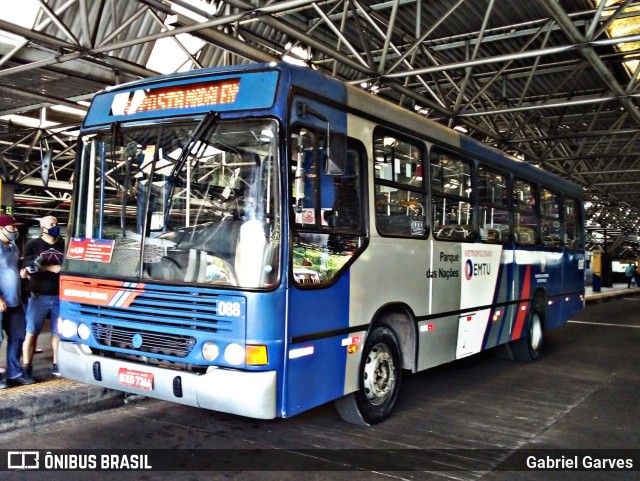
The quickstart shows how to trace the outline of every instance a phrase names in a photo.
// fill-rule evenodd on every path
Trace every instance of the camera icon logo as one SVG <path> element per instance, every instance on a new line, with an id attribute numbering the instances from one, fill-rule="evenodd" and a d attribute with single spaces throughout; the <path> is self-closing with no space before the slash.
<path id="1" fill-rule="evenodd" d="M 40 453 L 37 451 L 8 451 L 8 462 L 7 469 L 21 469 L 26 470 L 35 469 L 39 469 L 39 459 Z"/>

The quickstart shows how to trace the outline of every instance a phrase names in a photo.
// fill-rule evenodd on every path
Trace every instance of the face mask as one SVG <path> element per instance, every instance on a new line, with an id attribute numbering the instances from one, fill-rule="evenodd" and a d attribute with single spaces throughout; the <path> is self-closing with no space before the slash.
<path id="1" fill-rule="evenodd" d="M 58 237 L 60 233 L 60 227 L 56 225 L 57 226 L 53 226 L 47 229 L 47 233 L 51 236 L 54 237 Z"/>
<path id="2" fill-rule="evenodd" d="M 3 228 L 3 232 L 6 237 L 9 241 L 13 241 L 17 240 L 19 236 L 19 232 L 18 231 L 12 232 L 9 231 L 5 228 Z"/>

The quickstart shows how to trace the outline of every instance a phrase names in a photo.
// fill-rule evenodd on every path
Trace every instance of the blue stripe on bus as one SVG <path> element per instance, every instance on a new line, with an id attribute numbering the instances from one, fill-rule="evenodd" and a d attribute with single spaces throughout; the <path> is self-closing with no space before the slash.
<path id="1" fill-rule="evenodd" d="M 493 319 L 496 311 L 501 308 L 493 307 L 490 311 L 489 318 L 484 338 L 482 345 L 482 349 L 486 349 L 488 347 L 492 347 L 496 345 L 496 339 L 499 339 L 500 332 L 504 321 L 504 316 L 500 319 L 500 323 L 496 323 Z M 502 291 L 503 287 L 502 279 L 507 266 L 501 262 L 500 267 L 498 271 L 494 293 L 493 302 L 494 305 L 498 304 L 501 300 L 503 301 L 507 299 L 504 297 L 506 293 Z M 497 335 L 495 335 L 497 330 Z"/>

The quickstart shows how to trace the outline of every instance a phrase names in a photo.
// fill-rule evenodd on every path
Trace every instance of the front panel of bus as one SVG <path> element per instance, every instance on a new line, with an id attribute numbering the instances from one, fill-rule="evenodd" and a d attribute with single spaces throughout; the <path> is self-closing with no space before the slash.
<path id="1" fill-rule="evenodd" d="M 73 379 L 186 404 L 260 418 L 272 418 L 278 416 L 283 353 L 285 307 L 282 278 L 282 218 L 280 156 L 281 121 L 276 100 L 283 83 L 278 70 L 252 71 L 240 70 L 216 76 L 203 72 L 182 77 L 169 77 L 98 94 L 89 111 L 81 138 L 67 251 L 61 283 L 61 303 L 59 364 L 62 375 Z"/>

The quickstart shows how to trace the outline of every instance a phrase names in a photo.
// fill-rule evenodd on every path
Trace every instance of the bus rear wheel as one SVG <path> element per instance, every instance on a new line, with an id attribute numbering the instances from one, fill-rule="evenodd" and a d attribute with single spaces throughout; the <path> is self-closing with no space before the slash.
<path id="1" fill-rule="evenodd" d="M 375 329 L 368 337 L 364 347 L 359 374 L 359 390 L 335 401 L 336 410 L 345 421 L 355 424 L 369 426 L 377 424 L 389 417 L 397 402 L 401 381 L 401 371 L 402 363 L 400 347 L 395 332 L 386 326 L 382 326 Z"/>
<path id="2" fill-rule="evenodd" d="M 544 316 L 543 312 L 540 308 L 540 301 L 536 301 L 532 309 L 526 326 L 526 330 L 524 334 L 520 339 L 506 343 L 496 347 L 494 352 L 498 358 L 508 360 L 514 360 L 524 362 L 531 362 L 538 359 L 543 348 L 544 332 L 543 324 Z"/>
<path id="3" fill-rule="evenodd" d="M 529 362 L 537 360 L 539 358 L 543 345 L 543 325 L 542 316 L 539 309 L 534 306 L 530 316 L 525 335 L 520 339 L 512 343 L 512 348 L 514 359 L 518 361 Z"/>

